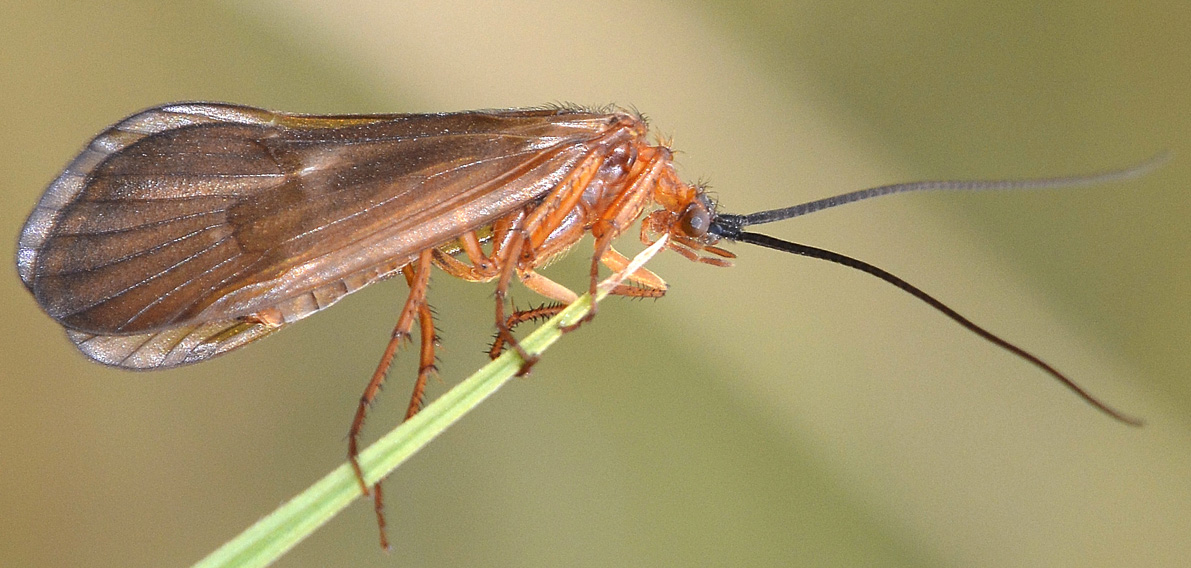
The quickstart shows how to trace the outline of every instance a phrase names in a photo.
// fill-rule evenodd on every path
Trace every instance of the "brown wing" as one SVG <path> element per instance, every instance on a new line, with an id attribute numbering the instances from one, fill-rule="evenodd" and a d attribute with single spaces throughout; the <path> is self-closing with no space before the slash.
<path id="1" fill-rule="evenodd" d="M 323 117 L 281 114 L 240 106 L 198 103 L 163 106 L 134 115 L 98 136 L 48 189 L 22 231 L 18 253 L 19 275 L 45 310 L 70 330 L 81 348 L 89 336 L 135 336 L 151 343 L 163 330 L 223 328 L 210 337 L 230 339 L 244 316 L 268 310 L 279 311 L 284 324 L 296 320 L 401 267 L 418 251 L 445 243 L 463 231 L 482 226 L 531 202 L 554 186 L 611 127 L 613 115 L 569 110 L 511 111 L 448 114 Z M 132 339 L 125 338 L 122 349 L 135 351 Z"/>

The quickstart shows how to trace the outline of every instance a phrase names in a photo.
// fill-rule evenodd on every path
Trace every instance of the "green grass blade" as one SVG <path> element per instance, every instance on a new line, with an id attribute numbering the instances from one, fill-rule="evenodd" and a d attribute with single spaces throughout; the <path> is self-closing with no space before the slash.
<path id="1" fill-rule="evenodd" d="M 196 564 L 195 567 L 259 567 L 269 565 L 362 495 L 349 463 L 344 463 L 326 476 Z M 515 353 L 507 352 L 482 368 L 366 449 L 360 455 L 360 462 L 367 481 L 372 484 L 392 473 L 397 467 L 501 387 L 519 371 L 521 361 Z M 529 354 L 540 354 L 562 335 L 559 326 L 575 322 L 591 308 L 590 296 L 584 296 L 522 340 L 521 344 Z"/>

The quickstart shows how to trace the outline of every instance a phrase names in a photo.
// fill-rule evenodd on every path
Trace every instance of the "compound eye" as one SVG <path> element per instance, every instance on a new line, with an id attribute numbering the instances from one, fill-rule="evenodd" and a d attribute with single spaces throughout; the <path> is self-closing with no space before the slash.
<path id="1" fill-rule="evenodd" d="M 681 215 L 679 222 L 680 228 L 687 236 L 696 238 L 701 237 L 706 234 L 710 226 L 711 216 L 707 208 L 697 202 L 692 202 L 685 209 Z"/>

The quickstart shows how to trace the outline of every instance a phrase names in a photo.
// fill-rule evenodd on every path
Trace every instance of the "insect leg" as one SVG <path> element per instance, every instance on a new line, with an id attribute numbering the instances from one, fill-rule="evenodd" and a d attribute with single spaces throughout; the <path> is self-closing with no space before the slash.
<path id="1" fill-rule="evenodd" d="M 718 247 L 702 244 L 691 238 L 678 235 L 671 235 L 671 242 L 667 244 L 667 248 L 677 252 L 692 261 L 722 267 L 729 267 L 733 264 L 727 260 L 706 256 L 699 256 L 695 251 L 709 252 L 727 258 L 736 258 L 735 254 Z"/>
<path id="2" fill-rule="evenodd" d="M 551 303 L 525 310 L 517 310 L 508 316 L 506 324 L 510 331 L 520 324 L 528 322 L 548 319 L 556 315 L 566 308 L 566 304 Z M 497 358 L 505 348 L 505 342 L 503 336 L 497 332 L 489 349 L 488 354 L 491 359 Z"/>
<path id="3" fill-rule="evenodd" d="M 668 160 L 665 156 L 659 155 L 651 159 L 649 163 L 624 191 L 606 208 L 600 217 L 591 227 L 592 233 L 596 239 L 595 250 L 591 263 L 589 292 L 594 298 L 599 282 L 599 266 L 607 251 L 611 249 L 611 243 L 640 213 L 657 183 Z M 597 304 L 593 304 L 591 309 L 584 317 L 572 324 L 561 328 L 565 332 L 573 331 L 584 323 L 593 319 L 597 311 Z"/>
<path id="4" fill-rule="evenodd" d="M 493 262 L 493 258 L 485 255 L 481 246 L 480 241 L 474 230 L 465 233 L 459 237 L 460 243 L 475 273 L 486 278 L 491 278 L 497 274 L 498 270 Z"/>
<path id="5" fill-rule="evenodd" d="M 504 313 L 504 303 L 513 274 L 517 273 L 531 288 L 539 282 L 545 296 L 570 304 L 578 296 L 562 286 L 533 273 L 532 268 L 544 258 L 537 254 L 539 248 L 578 204 L 586 187 L 590 184 L 605 156 L 603 149 L 597 148 L 586 155 L 583 161 L 566 176 L 546 197 L 539 206 L 515 218 L 498 221 L 494 226 L 494 241 L 491 259 L 499 269 L 499 280 L 495 293 L 497 338 L 492 352 L 499 352 L 498 344 L 510 344 L 522 358 L 523 364 L 517 375 L 525 375 L 539 358 L 527 353 L 512 334 L 509 322 L 515 322 L 517 313 L 507 319 Z M 567 236 L 560 240 L 577 240 L 583 236 L 582 228 L 576 224 L 574 230 L 564 231 Z M 466 241 L 461 239 L 464 248 L 471 257 Z"/>
<path id="6" fill-rule="evenodd" d="M 431 310 L 428 304 L 424 302 L 419 306 L 418 315 L 418 321 L 421 342 L 419 368 L 417 377 L 405 418 L 406 421 L 411 418 L 421 410 L 423 404 L 426 384 L 429 377 L 437 372 L 435 350 L 438 340 Z"/>
<path id="7" fill-rule="evenodd" d="M 528 310 L 516 310 L 504 320 L 504 327 L 510 332 L 516 326 L 527 321 L 551 317 L 561 311 L 579 296 L 565 286 L 537 273 L 531 269 L 522 269 L 517 271 L 520 279 L 527 288 L 556 302 Z M 502 351 L 506 342 L 506 334 L 498 332 L 488 352 L 490 357 L 495 359 Z"/>
<path id="8" fill-rule="evenodd" d="M 542 296 L 563 304 L 568 305 L 577 299 L 578 295 L 567 287 L 539 274 L 532 270 L 521 270 L 518 275 L 523 284 L 528 288 Z"/>
<path id="9" fill-rule="evenodd" d="M 599 279 L 599 270 L 600 260 L 611 247 L 611 242 L 619 232 L 619 228 L 611 221 L 603 220 L 599 222 L 607 229 L 596 238 L 595 249 L 591 264 L 589 293 L 594 298 L 597 290 Z M 592 320 L 597 312 L 597 303 L 593 302 L 590 309 L 585 316 L 569 325 L 560 326 L 561 331 L 567 333 L 578 329 L 582 324 Z"/>
<path id="10" fill-rule="evenodd" d="M 664 280 L 643 266 L 627 276 L 628 280 L 639 284 L 644 287 L 638 290 L 651 291 L 657 294 L 647 297 L 660 297 L 665 294 L 668 286 Z M 601 263 L 614 272 L 621 272 L 629 265 L 629 259 L 610 246 L 600 259 Z M 612 293 L 616 293 L 615 289 Z"/>
<path id="11" fill-rule="evenodd" d="M 495 259 L 495 253 L 491 257 L 485 254 L 482 249 L 475 231 L 469 231 L 459 237 L 460 248 L 465 253 L 470 265 L 438 249 L 432 250 L 434 264 L 452 276 L 471 282 L 482 282 L 490 280 L 500 274 Z"/>
<path id="12" fill-rule="evenodd" d="M 383 355 L 361 398 L 349 432 L 349 459 L 364 495 L 373 495 L 380 533 L 381 546 L 388 549 L 383 512 L 383 498 L 378 481 L 372 492 L 368 487 L 358 460 L 359 448 L 359 438 L 369 406 L 378 394 L 397 349 L 404 340 L 409 339 L 414 320 L 423 310 L 427 310 L 425 300 L 432 258 L 431 251 L 423 251 L 419 255 L 415 266 L 407 265 L 403 270 L 410 287 L 410 291 Z M 430 356 L 433 363 L 432 340 Z M 431 323 L 430 334 L 433 338 L 433 327 Z M 419 372 L 419 381 L 423 381 L 422 373 Z M 423 356 L 427 346 L 423 343 Z M 415 389 L 415 397 L 421 397 Z"/>
<path id="13" fill-rule="evenodd" d="M 469 265 L 437 249 L 432 249 L 434 264 L 451 276 L 472 282 L 481 282 L 489 278 L 478 271 L 473 265 Z"/>
<path id="14" fill-rule="evenodd" d="M 531 270 L 524 270 L 518 275 L 527 288 L 555 301 L 535 308 L 514 311 L 506 320 L 506 325 L 510 331 L 522 323 L 547 319 L 559 313 L 578 297 L 568 288 Z M 609 291 L 610 294 L 636 298 L 659 298 L 665 294 L 667 287 L 665 282 L 651 272 L 642 268 L 629 275 L 628 279 L 642 286 L 620 285 Z M 612 248 L 602 260 L 606 266 L 617 272 L 624 270 L 629 263 L 628 259 Z M 504 337 L 498 333 L 494 339 L 488 353 L 491 359 L 495 359 L 503 350 L 505 343 Z"/>
<path id="15" fill-rule="evenodd" d="M 510 232 L 510 239 L 507 248 L 501 250 L 501 271 L 497 286 L 494 294 L 496 302 L 496 326 L 498 330 L 498 338 L 511 345 L 521 358 L 523 362 L 521 367 L 517 374 L 521 376 L 526 375 L 539 358 L 529 355 L 511 333 L 504 311 L 504 305 L 510 283 L 521 255 L 521 251 L 529 238 L 524 229 L 520 228 Z"/>

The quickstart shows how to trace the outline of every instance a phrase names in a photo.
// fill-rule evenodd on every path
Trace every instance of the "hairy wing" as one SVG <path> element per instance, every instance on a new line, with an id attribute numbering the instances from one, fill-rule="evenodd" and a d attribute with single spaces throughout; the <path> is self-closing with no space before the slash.
<path id="1" fill-rule="evenodd" d="M 610 125 L 608 114 L 562 110 L 327 117 L 282 114 L 232 105 L 196 103 L 161 106 L 132 116 L 99 135 L 51 185 L 25 225 L 18 249 L 18 272 L 44 309 L 70 330 L 82 349 L 89 336 L 167 337 L 181 345 L 188 340 L 174 328 L 234 327 L 239 318 L 269 310 L 280 313 L 283 324 L 294 321 L 401 267 L 420 250 L 447 242 L 463 231 L 479 227 L 528 204 L 557 184 Z M 121 349 L 131 349 L 136 341 L 124 338 Z M 227 331 L 216 331 L 210 336 L 223 341 Z"/>

